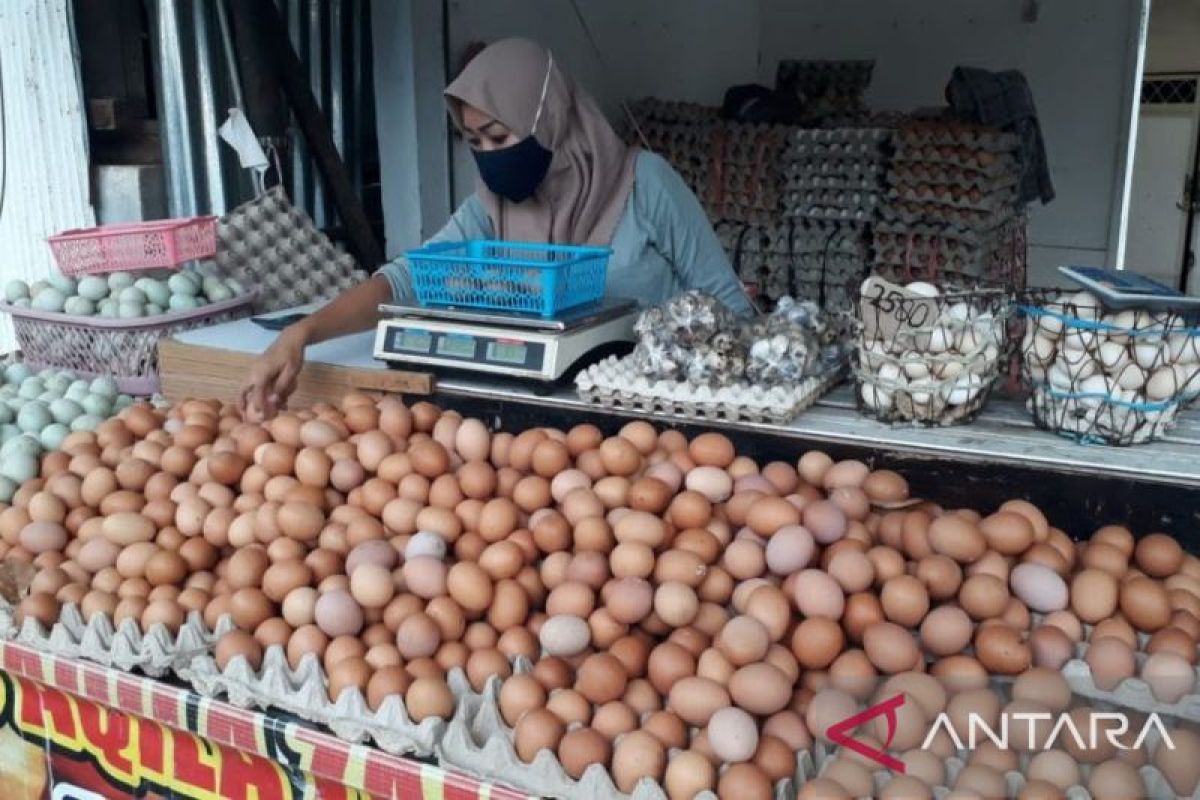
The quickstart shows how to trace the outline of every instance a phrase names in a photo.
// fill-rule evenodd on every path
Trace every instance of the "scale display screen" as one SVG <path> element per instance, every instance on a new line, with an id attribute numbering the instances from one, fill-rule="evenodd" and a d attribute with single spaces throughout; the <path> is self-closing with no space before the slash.
<path id="1" fill-rule="evenodd" d="M 477 340 L 473 336 L 458 334 L 446 334 L 439 338 L 437 346 L 437 354 L 442 355 L 463 358 L 474 358 Z"/>
<path id="2" fill-rule="evenodd" d="M 432 338 L 431 333 L 427 331 L 408 329 L 403 329 L 395 333 L 393 340 L 393 346 L 398 350 L 417 353 L 427 353 L 431 350 Z"/>
<path id="3" fill-rule="evenodd" d="M 486 356 L 489 361 L 518 365 L 524 365 L 527 357 L 528 347 L 525 343 L 506 341 L 492 341 L 488 343 Z"/>

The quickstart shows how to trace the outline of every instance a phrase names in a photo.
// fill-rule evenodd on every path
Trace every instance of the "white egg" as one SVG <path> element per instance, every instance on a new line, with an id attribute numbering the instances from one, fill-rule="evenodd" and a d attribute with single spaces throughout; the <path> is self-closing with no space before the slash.
<path id="1" fill-rule="evenodd" d="M 1086 291 L 1080 291 L 1068 298 L 1066 304 L 1069 314 L 1079 319 L 1093 321 L 1098 319 L 1101 307 L 1099 299 L 1091 293 Z"/>
<path id="2" fill-rule="evenodd" d="M 25 281 L 19 280 L 10 280 L 5 287 L 5 300 L 10 304 L 19 299 L 26 299 L 30 298 L 30 287 Z"/>
<path id="3" fill-rule="evenodd" d="M 1115 372 L 1128 361 L 1128 351 L 1124 345 L 1110 340 L 1102 342 L 1097 349 L 1098 360 L 1105 369 L 1111 372 Z"/>
<path id="4" fill-rule="evenodd" d="M 110 291 L 108 283 L 104 278 L 98 276 L 90 275 L 80 279 L 77 286 L 77 292 L 79 296 L 95 302 L 107 297 Z"/>
<path id="5" fill-rule="evenodd" d="M 1039 331 L 1052 339 L 1058 337 L 1062 332 L 1064 325 L 1061 307 L 1053 306 L 1042 310 L 1036 317 L 1037 325 Z"/>
<path id="6" fill-rule="evenodd" d="M 950 328 L 940 325 L 933 329 L 930 335 L 928 346 L 928 351 L 937 354 L 943 353 L 955 348 L 955 334 Z"/>
<path id="7" fill-rule="evenodd" d="M 865 404 L 870 408 L 880 413 L 884 413 L 892 409 L 893 397 L 891 393 L 871 383 L 863 383 L 860 389 L 861 396 Z"/>
<path id="8" fill-rule="evenodd" d="M 1099 369 L 1098 363 L 1084 350 L 1062 349 L 1056 362 L 1073 380 L 1078 381 L 1094 375 Z"/>
<path id="9" fill-rule="evenodd" d="M 1037 335 L 1033 337 L 1032 348 L 1032 354 L 1035 360 L 1044 363 L 1051 361 L 1056 353 L 1057 347 L 1056 341 L 1044 335 Z"/>
<path id="10" fill-rule="evenodd" d="M 125 288 L 133 286 L 135 282 L 134 278 L 130 273 L 124 272 L 113 272 L 108 275 L 107 282 L 111 293 L 115 294 Z"/>
<path id="11" fill-rule="evenodd" d="M 937 297 L 941 294 L 937 287 L 927 282 L 917 281 L 906 284 L 905 288 L 909 293 L 924 297 Z"/>
<path id="12" fill-rule="evenodd" d="M 1070 391 L 1074 385 L 1071 376 L 1066 372 L 1058 361 L 1055 361 L 1049 368 L 1047 372 L 1047 379 L 1050 385 L 1055 388 L 1062 391 Z"/>
<path id="13" fill-rule="evenodd" d="M 1117 385 L 1123 389 L 1136 391 L 1141 389 L 1146 383 L 1146 371 L 1134 363 L 1128 363 L 1116 373 L 1116 377 Z"/>
<path id="14" fill-rule="evenodd" d="M 945 361 L 935 364 L 933 370 L 937 377 L 943 380 L 949 380 L 957 378 L 964 371 L 964 366 L 961 361 L 954 360 L 952 361 Z"/>
<path id="15" fill-rule="evenodd" d="M 943 393 L 948 403 L 952 405 L 963 405 L 975 399 L 982 390 L 984 384 L 981 377 L 973 373 L 962 374 L 952 385 L 943 388 Z"/>
<path id="16" fill-rule="evenodd" d="M 1160 344 L 1146 342 L 1140 336 L 1133 346 L 1133 354 L 1134 360 L 1138 365 L 1144 369 L 1151 369 L 1163 362 L 1163 351 Z"/>
<path id="17" fill-rule="evenodd" d="M 901 356 L 904 374 L 910 379 L 920 379 L 928 377 L 930 373 L 928 364 L 924 358 L 914 351 L 908 351 Z"/>
<path id="18" fill-rule="evenodd" d="M 1160 367 L 1152 372 L 1145 384 L 1145 391 L 1148 398 L 1152 401 L 1162 401 L 1174 397 L 1177 393 L 1180 387 L 1176 373 L 1173 367 L 1168 365 Z"/>

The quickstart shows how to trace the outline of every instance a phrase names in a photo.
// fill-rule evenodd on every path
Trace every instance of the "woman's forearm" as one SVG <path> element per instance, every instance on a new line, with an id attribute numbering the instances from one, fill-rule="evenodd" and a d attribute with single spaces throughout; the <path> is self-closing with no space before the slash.
<path id="1" fill-rule="evenodd" d="M 329 339 L 370 329 L 377 323 L 380 317 L 378 305 L 392 301 L 392 290 L 387 280 L 381 276 L 374 276 L 363 283 L 343 293 L 315 313 L 295 324 L 306 345 L 316 344 Z"/>

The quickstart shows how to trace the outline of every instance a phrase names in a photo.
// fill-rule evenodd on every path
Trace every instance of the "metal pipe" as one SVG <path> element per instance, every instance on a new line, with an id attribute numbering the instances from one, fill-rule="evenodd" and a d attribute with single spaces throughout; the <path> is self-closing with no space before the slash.
<path id="1" fill-rule="evenodd" d="M 225 0 L 216 0 L 216 11 L 219 27 L 222 50 L 235 104 L 239 109 L 245 110 L 245 102 L 242 89 L 241 78 L 236 58 L 228 12 L 226 7 Z"/>
<path id="2" fill-rule="evenodd" d="M 192 2 L 195 49 L 195 59 L 201 135 L 200 148 L 202 153 L 208 199 L 206 210 L 210 213 L 221 215 L 227 210 L 227 201 L 221 160 L 217 103 L 212 60 L 213 56 L 209 34 L 208 3 Z"/>
<path id="3" fill-rule="evenodd" d="M 195 216 L 198 212 L 193 146 L 190 137 L 191 117 L 188 105 L 180 33 L 179 0 L 147 0 L 147 10 L 152 19 L 152 40 L 155 53 L 154 63 L 160 120 L 168 205 L 171 216 Z"/>
<path id="4" fill-rule="evenodd" d="M 306 42 L 306 52 L 298 52 L 301 63 L 307 60 L 310 88 L 320 110 L 328 114 L 330 105 L 325 91 L 324 68 L 324 30 L 322 14 L 324 3 L 314 0 L 308 0 L 307 14 L 308 34 Z M 312 212 L 314 220 L 318 227 L 325 227 L 330 223 L 326 192 L 323 183 L 314 176 L 312 183 Z"/>

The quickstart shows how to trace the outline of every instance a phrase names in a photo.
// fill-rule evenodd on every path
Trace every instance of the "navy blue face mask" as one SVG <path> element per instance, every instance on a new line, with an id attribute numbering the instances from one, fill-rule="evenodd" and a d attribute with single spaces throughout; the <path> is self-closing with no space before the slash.
<path id="1" fill-rule="evenodd" d="M 494 193 L 510 201 L 520 203 L 533 195 L 547 173 L 552 159 L 552 152 L 541 145 L 532 134 L 517 143 L 498 150 L 488 151 L 472 150 L 483 183 Z"/>
<path id="2" fill-rule="evenodd" d="M 530 134 L 515 144 L 501 149 L 490 151 L 472 150 L 482 182 L 494 193 L 514 203 L 519 203 L 531 197 L 546 176 L 552 160 L 552 152 L 540 144 L 534 136 L 544 106 L 553 64 L 553 55 L 548 53 L 548 62 Z"/>

